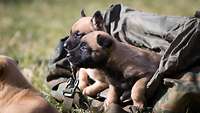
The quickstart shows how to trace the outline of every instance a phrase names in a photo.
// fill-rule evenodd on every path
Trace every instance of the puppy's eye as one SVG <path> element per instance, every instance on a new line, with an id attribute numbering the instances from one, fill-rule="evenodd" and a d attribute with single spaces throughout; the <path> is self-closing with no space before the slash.
<path id="1" fill-rule="evenodd" d="M 74 34 L 75 38 L 79 36 L 79 32 L 77 30 Z"/>
<path id="2" fill-rule="evenodd" d="M 73 34 L 74 38 L 78 38 L 79 39 L 85 35 L 87 33 L 77 31 Z"/>
<path id="3" fill-rule="evenodd" d="M 81 36 L 83 36 L 87 34 L 83 32 L 84 33 L 80 33 Z"/>

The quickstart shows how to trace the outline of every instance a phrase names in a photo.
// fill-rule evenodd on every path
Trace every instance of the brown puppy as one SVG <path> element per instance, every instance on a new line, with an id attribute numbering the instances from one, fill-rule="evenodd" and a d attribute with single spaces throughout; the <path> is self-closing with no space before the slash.
<path id="1" fill-rule="evenodd" d="M 55 109 L 48 104 L 42 97 L 40 93 L 33 88 L 26 80 L 19 70 L 15 61 L 12 59 L 8 57 L 0 55 L 0 112 L 3 113 L 58 113 Z"/>
<path id="2" fill-rule="evenodd" d="M 104 32 L 100 31 L 95 31 L 90 33 L 75 41 L 80 43 L 76 47 L 69 51 L 69 61 L 75 66 L 82 68 L 96 68 L 100 70 L 104 70 L 107 74 L 106 74 L 109 81 L 109 92 L 106 99 L 105 103 L 105 107 L 112 103 L 118 103 L 119 97 L 123 92 L 132 87 L 132 92 L 131 96 L 135 106 L 142 108 L 144 106 L 146 99 L 145 95 L 152 92 L 146 92 L 146 84 L 158 67 L 160 59 L 160 57 L 158 54 L 145 50 L 126 44 L 119 42 L 114 39 L 108 34 Z"/>
<path id="3" fill-rule="evenodd" d="M 81 14 L 81 18 L 76 21 L 72 26 L 71 28 L 70 35 L 72 35 L 77 32 L 81 33 L 85 33 L 86 34 L 93 31 L 103 31 L 104 29 L 103 23 L 103 19 L 102 15 L 100 11 L 96 11 L 92 17 L 88 16 L 87 17 L 85 13 L 82 9 Z"/>
<path id="4" fill-rule="evenodd" d="M 79 83 L 79 87 L 84 95 L 92 96 L 96 96 L 97 94 L 98 93 L 108 88 L 108 85 L 106 81 L 104 76 L 101 76 L 106 74 L 102 71 L 96 69 L 82 68 L 81 68 L 78 73 Z M 66 46 L 69 47 L 69 46 L 71 47 L 67 49 L 69 49 L 74 48 L 72 47 L 76 46 L 76 42 L 73 41 L 73 40 L 77 38 L 81 38 L 84 35 L 95 30 L 101 30 L 98 28 L 100 28 L 99 24 L 94 24 L 96 23 L 100 23 L 96 21 L 98 21 L 99 20 L 95 18 L 98 17 L 98 13 L 95 13 L 93 17 L 86 17 L 86 16 L 83 10 L 81 12 L 81 17 L 78 21 L 73 24 L 71 29 L 69 38 L 66 42 Z M 88 79 L 88 75 L 93 81 L 94 79 L 95 83 L 91 85 L 89 85 Z M 73 43 L 71 43 L 72 40 Z M 97 25 L 99 26 L 96 26 Z"/>

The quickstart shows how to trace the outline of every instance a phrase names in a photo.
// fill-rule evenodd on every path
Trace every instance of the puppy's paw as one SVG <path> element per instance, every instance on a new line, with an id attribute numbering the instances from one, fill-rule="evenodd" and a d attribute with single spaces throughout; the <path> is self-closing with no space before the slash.
<path id="1" fill-rule="evenodd" d="M 104 107 L 104 111 L 106 111 L 108 108 L 113 102 L 111 100 L 107 98 L 108 99 L 105 99 L 103 107 Z"/>
<path id="2" fill-rule="evenodd" d="M 82 92 L 83 94 L 84 95 L 93 97 L 91 96 L 94 96 L 93 92 L 92 92 L 90 87 L 85 87 Z"/>
<path id="3" fill-rule="evenodd" d="M 79 85 L 78 86 L 81 91 L 82 91 L 87 87 L 88 87 L 87 83 L 84 81 L 79 81 Z"/>
<path id="4" fill-rule="evenodd" d="M 142 102 L 135 102 L 134 100 L 134 106 L 138 108 L 139 109 L 143 109 L 144 107 L 144 102 L 140 101 Z"/>
<path id="5" fill-rule="evenodd" d="M 93 92 L 95 91 L 90 87 L 87 87 L 83 89 L 82 94 L 88 96 L 92 97 L 96 97 L 97 96 L 97 92 Z"/>
<path id="6" fill-rule="evenodd" d="M 87 87 L 82 90 L 82 94 L 88 96 L 88 94 Z"/>

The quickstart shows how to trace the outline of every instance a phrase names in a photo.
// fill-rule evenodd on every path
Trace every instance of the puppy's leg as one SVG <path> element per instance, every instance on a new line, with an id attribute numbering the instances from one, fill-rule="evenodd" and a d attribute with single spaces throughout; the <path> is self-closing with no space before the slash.
<path id="1" fill-rule="evenodd" d="M 147 78 L 148 77 L 143 77 L 145 78 L 142 78 L 137 81 L 136 82 L 132 88 L 131 95 L 131 97 L 133 101 L 133 105 L 140 108 L 143 108 L 146 100 L 145 95 L 146 86 L 148 79 L 149 81 L 149 77 Z"/>
<path id="2" fill-rule="evenodd" d="M 119 95 L 117 91 L 117 88 L 112 85 L 109 85 L 109 89 L 107 94 L 106 99 L 104 102 L 104 110 L 107 110 L 108 106 L 113 103 L 118 103 L 119 101 Z"/>
<path id="3" fill-rule="evenodd" d="M 79 76 L 78 74 L 79 78 L 79 86 L 77 87 L 79 87 L 81 91 L 84 91 L 82 90 L 88 86 L 88 73 L 87 75 L 86 69 L 82 68 L 80 68 L 79 71 Z"/>
<path id="4" fill-rule="evenodd" d="M 104 73 L 101 72 L 101 71 L 94 69 L 87 69 L 81 68 L 79 74 L 79 79 L 80 83 L 79 86 L 81 89 L 83 94 L 89 96 L 96 96 L 97 94 L 98 93 L 106 89 L 107 87 L 108 89 L 108 84 L 106 82 Z M 95 81 L 95 83 L 89 86 L 88 85 L 88 76 Z"/>
<path id="5" fill-rule="evenodd" d="M 101 81 L 95 81 L 95 83 L 83 89 L 83 94 L 86 95 L 91 96 L 95 96 L 100 92 L 106 89 L 107 87 L 108 89 L 108 84 Z"/>

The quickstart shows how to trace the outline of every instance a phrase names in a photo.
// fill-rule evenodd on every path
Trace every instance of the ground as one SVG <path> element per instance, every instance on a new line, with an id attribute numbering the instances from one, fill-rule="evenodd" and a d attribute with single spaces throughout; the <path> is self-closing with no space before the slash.
<path id="1" fill-rule="evenodd" d="M 122 3 L 136 9 L 148 12 L 152 12 L 164 15 L 172 15 L 189 16 L 193 15 L 195 11 L 199 8 L 200 0 L 120 0 L 102 0 L 100 1 L 88 0 L 28 0 L 0 0 L 0 54 L 8 55 L 19 61 L 19 65 L 21 69 L 25 68 L 31 70 L 33 73 L 33 78 L 32 82 L 35 87 L 46 95 L 46 99 L 53 105 L 57 107 L 62 112 L 62 105 L 54 101 L 49 95 L 49 89 L 45 83 L 45 76 L 47 72 L 47 66 L 48 60 L 52 53 L 54 48 L 60 39 L 69 33 L 70 27 L 80 16 L 80 10 L 85 8 L 86 14 L 90 15 L 97 10 L 105 11 L 105 10 L 110 4 L 117 3 Z M 76 110 L 76 112 L 80 112 L 80 110 Z"/>

